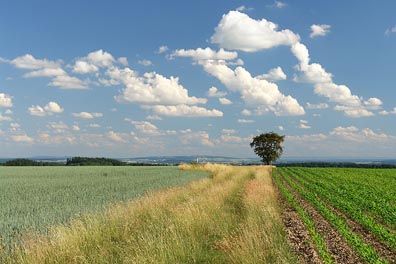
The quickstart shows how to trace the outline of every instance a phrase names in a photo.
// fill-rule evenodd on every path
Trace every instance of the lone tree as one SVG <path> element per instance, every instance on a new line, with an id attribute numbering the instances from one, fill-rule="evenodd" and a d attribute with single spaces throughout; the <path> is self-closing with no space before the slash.
<path id="1" fill-rule="evenodd" d="M 283 148 L 281 144 L 284 140 L 284 136 L 279 135 L 273 131 L 268 133 L 264 133 L 260 135 L 254 137 L 250 145 L 254 150 L 255 153 L 261 158 L 263 163 L 269 165 L 280 157 L 283 151 Z"/>

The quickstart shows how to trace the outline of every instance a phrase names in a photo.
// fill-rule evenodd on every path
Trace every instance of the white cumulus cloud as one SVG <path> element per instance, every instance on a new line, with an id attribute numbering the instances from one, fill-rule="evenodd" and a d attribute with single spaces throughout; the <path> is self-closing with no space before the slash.
<path id="1" fill-rule="evenodd" d="M 204 60 L 233 60 L 237 58 L 238 56 L 237 52 L 232 52 L 226 51 L 222 48 L 218 51 L 217 52 L 208 47 L 204 49 L 200 48 L 195 49 L 197 50 L 190 49 L 188 50 L 182 49 L 174 51 L 171 55 L 170 58 L 179 57 L 190 57 L 195 60 L 199 61 Z"/>
<path id="2" fill-rule="evenodd" d="M 210 87 L 207 93 L 208 96 L 211 97 L 223 97 L 228 94 L 226 93 L 228 92 L 224 92 L 218 91 L 218 89 L 216 87 L 212 86 L 213 87 Z"/>
<path id="3" fill-rule="evenodd" d="M 151 107 L 151 108 L 155 113 L 159 115 L 172 116 L 176 116 L 197 117 L 221 117 L 223 116 L 223 112 L 219 111 L 220 110 L 214 109 L 210 110 L 202 107 L 185 105 L 186 104 L 182 104 L 180 105 L 156 105 Z"/>
<path id="4" fill-rule="evenodd" d="M 309 109 L 324 109 L 329 108 L 329 105 L 325 103 L 311 104 L 313 103 L 307 102 L 306 104 L 306 108 Z"/>
<path id="5" fill-rule="evenodd" d="M 13 106 L 12 99 L 13 97 L 10 95 L 4 93 L 0 93 L 0 107 L 11 107 Z"/>
<path id="6" fill-rule="evenodd" d="M 168 51 L 169 48 L 165 45 L 163 45 L 159 47 L 156 53 L 161 54 L 162 53 L 166 53 L 164 52 Z"/>
<path id="7" fill-rule="evenodd" d="M 91 52 L 85 57 L 84 57 L 77 59 L 73 67 L 72 66 L 72 71 L 76 73 L 84 74 L 98 71 L 100 67 L 101 68 L 106 67 L 111 67 L 116 60 L 114 58 L 111 54 L 101 49 L 93 52 Z"/>
<path id="8" fill-rule="evenodd" d="M 233 50 L 240 50 L 248 52 L 254 52 L 260 50 L 267 49 L 282 45 L 290 46 L 298 42 L 300 38 L 298 35 L 287 29 L 278 31 L 278 25 L 265 19 L 257 20 L 251 18 L 246 14 L 236 11 L 231 11 L 224 15 L 215 30 L 214 34 L 211 38 L 211 42 L 220 45 L 220 47 Z"/>
<path id="9" fill-rule="evenodd" d="M 90 119 L 103 117 L 103 114 L 102 113 L 92 112 L 82 112 L 78 113 L 73 113 L 72 115 L 75 117 L 85 119 Z"/>
<path id="10" fill-rule="evenodd" d="M 42 107 L 38 105 L 29 107 L 28 110 L 29 114 L 35 116 L 39 116 L 41 117 L 59 113 L 61 113 L 65 110 L 64 109 L 60 107 L 58 103 L 54 102 L 50 102 L 43 107 Z"/>
<path id="11" fill-rule="evenodd" d="M 33 55 L 29 54 L 28 54 L 21 56 L 14 59 L 9 62 L 17 68 L 32 70 L 37 70 L 47 68 L 55 69 L 60 67 L 60 63 L 58 62 L 52 61 L 45 59 L 36 59 Z"/>
<path id="12" fill-rule="evenodd" d="M 220 104 L 225 105 L 231 105 L 232 103 L 232 101 L 226 98 L 223 97 L 218 99 Z"/>
<path id="13" fill-rule="evenodd" d="M 138 63 L 139 64 L 147 67 L 153 65 L 152 61 L 145 59 L 141 60 L 139 60 Z"/>
<path id="14" fill-rule="evenodd" d="M 285 80 L 287 79 L 287 75 L 283 72 L 282 68 L 278 66 L 278 67 L 272 69 L 266 74 L 264 74 L 256 76 L 256 78 L 261 79 L 270 80 L 272 81 Z"/>
<path id="15" fill-rule="evenodd" d="M 107 75 L 113 80 L 125 85 L 125 89 L 122 89 L 121 94 L 115 97 L 116 101 L 121 102 L 127 102 L 145 104 L 178 105 L 176 104 L 205 104 L 208 99 L 195 97 L 188 95 L 188 90 L 179 83 L 179 78 L 171 76 L 170 79 L 155 72 L 146 73 L 142 76 L 139 76 L 138 73 L 129 68 L 120 69 L 115 67 L 107 71 Z"/>
<path id="16" fill-rule="evenodd" d="M 312 38 L 320 36 L 326 36 L 330 31 L 331 26 L 326 24 L 314 24 L 310 27 L 311 29 L 310 38 Z"/>

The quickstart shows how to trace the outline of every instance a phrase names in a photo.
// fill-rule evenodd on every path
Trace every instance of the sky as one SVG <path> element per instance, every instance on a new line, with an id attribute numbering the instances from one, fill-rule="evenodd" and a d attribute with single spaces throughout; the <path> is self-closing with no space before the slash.
<path id="1" fill-rule="evenodd" d="M 236 157 L 255 157 L 249 145 L 253 136 L 272 131 L 285 136 L 284 157 L 395 158 L 396 140 L 396 32 L 395 1 L 282 1 L 263 0 L 257 1 L 153 1 L 15 1 L 3 3 L 0 13 L 0 157 L 73 156 L 137 157 L 159 155 L 218 155 Z"/>

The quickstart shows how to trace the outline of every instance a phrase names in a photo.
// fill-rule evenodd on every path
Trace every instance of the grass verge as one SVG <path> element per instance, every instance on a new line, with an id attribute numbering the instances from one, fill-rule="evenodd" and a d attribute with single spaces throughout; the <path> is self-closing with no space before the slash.
<path id="1" fill-rule="evenodd" d="M 196 169 L 210 171 L 213 178 L 197 181 L 185 186 L 152 193 L 131 202 L 113 205 L 105 213 L 87 215 L 73 220 L 70 224 L 57 226 L 51 229 L 50 234 L 46 236 L 30 234 L 23 238 L 23 246 L 4 258 L 4 263 L 298 263 L 286 242 L 278 209 L 276 195 L 272 185 L 269 167 L 237 167 L 208 164 L 194 168 L 185 165 L 182 169 Z"/>

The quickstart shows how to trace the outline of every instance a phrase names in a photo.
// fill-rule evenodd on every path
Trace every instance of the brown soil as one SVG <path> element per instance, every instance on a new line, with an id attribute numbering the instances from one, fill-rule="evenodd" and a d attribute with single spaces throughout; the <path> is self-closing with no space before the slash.
<path id="1" fill-rule="evenodd" d="M 326 206 L 340 217 L 344 219 L 349 227 L 351 227 L 351 231 L 352 231 L 360 236 L 365 243 L 369 244 L 376 249 L 377 253 L 381 256 L 382 256 L 390 263 L 395 264 L 396 262 L 396 251 L 395 249 L 391 249 L 385 245 L 385 244 L 378 240 L 375 236 L 362 226 L 337 209 L 322 200 L 326 205 Z"/>
<path id="2" fill-rule="evenodd" d="M 322 236 L 324 238 L 327 248 L 329 252 L 337 263 L 349 264 L 350 263 L 364 263 L 348 244 L 347 242 L 327 220 L 306 201 L 297 193 L 282 179 L 282 182 L 286 188 L 288 188 L 291 192 L 296 198 L 298 202 L 304 209 L 309 215 L 312 220 L 314 221 L 316 229 Z"/>
<path id="3" fill-rule="evenodd" d="M 290 246 L 293 248 L 299 259 L 303 263 L 314 264 L 323 263 L 320 258 L 316 250 L 310 241 L 310 235 L 303 222 L 296 211 L 290 207 L 281 208 L 283 209 L 281 215 L 282 219 Z M 281 197 L 281 204 L 286 204 L 286 200 L 285 202 Z"/>
<path id="4" fill-rule="evenodd" d="M 343 213 L 338 209 L 332 206 L 325 201 L 318 198 L 332 211 L 336 214 L 341 218 L 345 220 L 347 224 L 351 229 L 351 231 L 359 235 L 366 244 L 370 244 L 375 249 L 378 254 L 384 258 L 390 263 L 395 264 L 396 262 L 396 250 L 390 248 L 380 241 L 371 233 L 366 229 Z M 299 183 L 292 179 L 293 182 L 300 187 L 303 188 Z"/>

